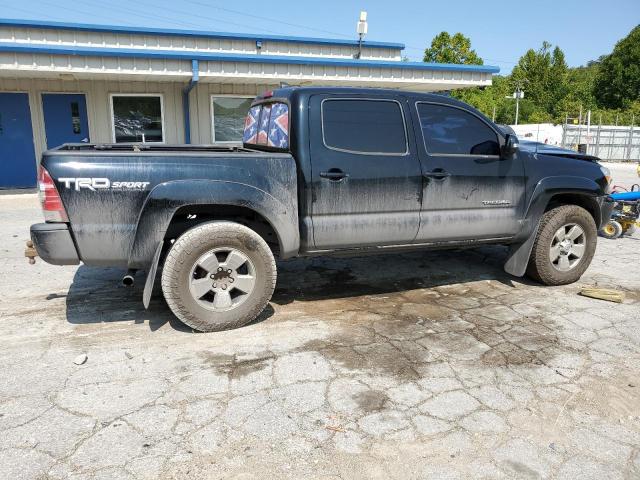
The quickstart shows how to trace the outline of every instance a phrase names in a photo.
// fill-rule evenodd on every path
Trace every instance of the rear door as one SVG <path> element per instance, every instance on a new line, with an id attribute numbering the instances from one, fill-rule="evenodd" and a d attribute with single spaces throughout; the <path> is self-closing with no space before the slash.
<path id="1" fill-rule="evenodd" d="M 310 100 L 310 147 L 312 171 L 312 218 L 315 247 L 319 249 L 347 248 L 369 245 L 386 245 L 412 243 L 418 233 L 422 180 L 420 163 L 414 149 L 414 139 L 406 103 L 389 96 L 339 96 L 313 95 Z"/>
<path id="2" fill-rule="evenodd" d="M 524 168 L 521 159 L 516 156 L 501 158 L 500 149 L 503 139 L 487 121 L 473 111 L 452 105 L 417 101 L 413 112 L 422 137 L 418 144 L 425 177 L 420 231 L 417 238 L 421 241 L 458 241 L 510 237 L 518 232 L 524 206 Z"/>
<path id="3" fill-rule="evenodd" d="M 88 125 L 86 101 L 84 94 L 43 94 L 42 98 L 47 146 L 50 149 L 61 145 L 65 143 L 77 143 L 90 141 L 88 129 Z"/>

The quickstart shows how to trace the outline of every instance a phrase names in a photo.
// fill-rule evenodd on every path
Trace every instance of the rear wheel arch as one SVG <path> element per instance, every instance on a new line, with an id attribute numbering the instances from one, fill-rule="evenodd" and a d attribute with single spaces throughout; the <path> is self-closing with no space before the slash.
<path id="1" fill-rule="evenodd" d="M 227 221 L 237 223 L 248 227 L 262 237 L 273 252 L 274 257 L 279 258 L 282 246 L 282 242 L 278 233 L 270 221 L 264 216 L 255 210 L 248 207 L 226 204 L 188 204 L 178 208 L 173 214 L 169 223 L 164 237 L 164 241 L 174 241 L 187 231 L 200 224 L 213 221 Z"/>
<path id="2" fill-rule="evenodd" d="M 297 254 L 300 244 L 297 204 L 296 197 L 279 199 L 265 191 L 253 186 L 240 183 L 210 180 L 195 180 L 191 181 L 173 181 L 158 185 L 152 190 L 141 209 L 135 229 L 135 233 L 130 251 L 128 264 L 129 268 L 147 269 L 157 248 L 167 237 L 167 233 L 177 213 L 193 207 L 198 215 L 198 209 L 207 209 L 211 219 L 211 211 L 222 211 L 227 220 L 235 220 L 234 216 L 238 213 L 243 217 L 261 218 L 254 226 L 258 224 L 262 225 L 261 232 L 269 238 L 268 232 L 274 231 L 277 238 L 277 251 L 281 258 L 288 258 Z M 235 213 L 230 210 L 235 208 Z"/>

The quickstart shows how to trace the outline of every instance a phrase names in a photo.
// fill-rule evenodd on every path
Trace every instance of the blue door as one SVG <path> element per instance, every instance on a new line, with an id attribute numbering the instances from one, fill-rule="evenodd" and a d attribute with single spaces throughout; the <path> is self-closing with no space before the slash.
<path id="1" fill-rule="evenodd" d="M 28 94 L 24 93 L 0 93 L 0 189 L 13 188 L 29 188 L 36 187 L 37 167 L 34 148 L 32 128 Z"/>
<path id="2" fill-rule="evenodd" d="M 43 94 L 42 97 L 47 147 L 49 149 L 59 146 L 65 143 L 72 143 L 89 142 L 89 138 L 86 101 L 84 94 Z"/>

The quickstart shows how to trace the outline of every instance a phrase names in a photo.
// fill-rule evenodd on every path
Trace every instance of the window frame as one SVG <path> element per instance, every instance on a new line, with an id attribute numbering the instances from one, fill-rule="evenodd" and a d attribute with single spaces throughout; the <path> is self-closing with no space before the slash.
<path id="1" fill-rule="evenodd" d="M 461 157 L 488 158 L 501 158 L 500 154 L 496 155 L 478 154 L 465 154 L 441 153 L 431 152 L 427 146 L 427 144 L 420 118 L 419 107 L 420 104 L 442 106 L 455 109 L 460 110 L 477 118 L 496 134 L 498 146 L 501 149 L 504 144 L 504 138 L 501 133 L 497 130 L 481 116 L 472 111 L 462 107 L 440 102 L 419 100 L 415 102 L 416 114 L 419 128 L 423 142 L 423 146 L 427 155 L 432 156 Z"/>
<path id="2" fill-rule="evenodd" d="M 242 136 L 239 141 L 216 141 L 215 132 L 215 121 L 214 98 L 234 98 L 251 99 L 255 98 L 255 95 L 226 94 L 210 94 L 210 103 L 211 139 L 212 143 L 225 144 L 243 144 Z M 246 118 L 248 111 L 247 111 L 242 119 Z M 250 103 L 249 107 L 250 109 L 252 105 Z"/>
<path id="3" fill-rule="evenodd" d="M 402 103 L 396 99 L 364 97 L 329 97 L 321 99 L 321 125 L 322 139 L 324 147 L 330 150 L 359 155 L 376 156 L 390 156 L 399 157 L 409 155 L 409 141 L 405 114 Z M 399 107 L 402 120 L 405 138 L 405 152 L 369 152 L 345 149 L 328 145 L 325 136 L 324 111 L 324 104 L 329 101 L 363 101 L 386 102 L 396 103 Z"/>
<path id="4" fill-rule="evenodd" d="M 162 141 L 158 142 L 145 142 L 143 143 L 158 144 L 166 144 L 165 127 L 164 98 L 164 94 L 160 93 L 109 93 L 110 105 L 110 113 L 111 117 L 110 119 L 111 123 L 112 143 L 116 144 L 115 126 L 114 97 L 155 97 L 160 98 L 161 128 L 162 134 Z M 120 142 L 120 144 L 129 145 L 142 143 L 144 142 Z"/>

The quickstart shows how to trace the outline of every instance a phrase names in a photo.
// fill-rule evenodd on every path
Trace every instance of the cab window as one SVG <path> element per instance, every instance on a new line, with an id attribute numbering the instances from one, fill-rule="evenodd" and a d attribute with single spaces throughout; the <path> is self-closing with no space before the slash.
<path id="1" fill-rule="evenodd" d="M 325 146 L 331 149 L 360 154 L 403 155 L 407 153 L 407 139 L 401 106 L 398 102 L 391 100 L 357 99 L 327 99 L 322 102 L 322 130 Z"/>
<path id="2" fill-rule="evenodd" d="M 496 132 L 476 116 L 462 109 L 443 105 L 419 103 L 417 108 L 426 150 L 429 154 L 456 155 L 500 155 L 500 148 Z"/>

